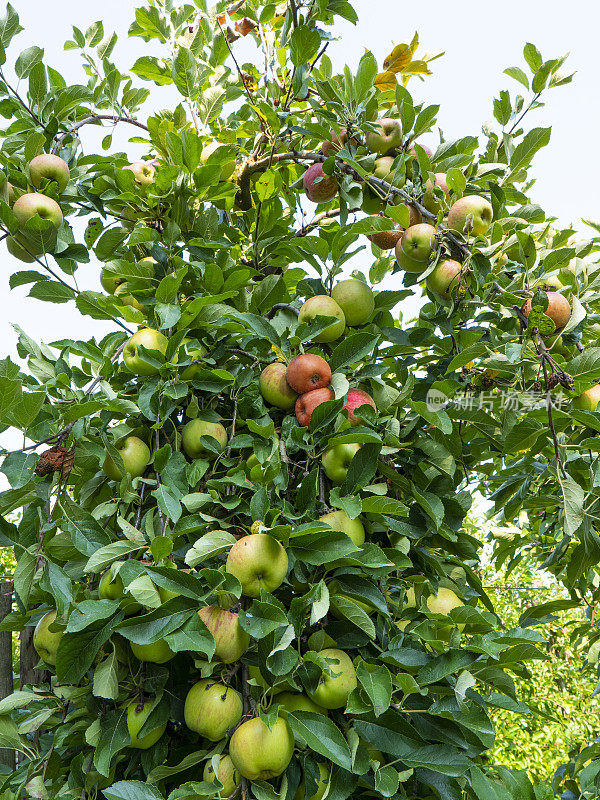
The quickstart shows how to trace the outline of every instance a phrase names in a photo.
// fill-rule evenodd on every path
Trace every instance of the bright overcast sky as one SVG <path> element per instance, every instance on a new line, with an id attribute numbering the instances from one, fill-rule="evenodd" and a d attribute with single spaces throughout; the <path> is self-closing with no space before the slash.
<path id="1" fill-rule="evenodd" d="M 580 218 L 600 218 L 598 187 L 600 183 L 598 151 L 594 143 L 600 125 L 598 103 L 598 31 L 600 27 L 600 7 L 595 0 L 571 0 L 568 7 L 553 0 L 505 0 L 498 4 L 459 0 L 458 4 L 432 0 L 425 6 L 392 0 L 353 0 L 361 20 L 356 27 L 341 23 L 337 31 L 343 39 L 330 45 L 329 54 L 339 69 L 346 60 L 354 67 L 365 48 L 372 50 L 380 64 L 395 43 L 408 42 L 417 29 L 423 51 L 446 50 L 446 55 L 432 64 L 434 74 L 423 83 L 414 78 L 409 87 L 416 100 L 440 104 L 439 123 L 448 138 L 480 134 L 482 124 L 491 117 L 492 98 L 504 87 L 516 92 L 518 84 L 503 74 L 505 67 L 523 64 L 522 51 L 525 41 L 536 43 L 545 59 L 572 52 L 567 66 L 578 71 L 572 84 L 550 91 L 547 108 L 532 113 L 529 126 L 553 125 L 551 144 L 535 158 L 535 172 L 539 179 L 532 192 L 534 200 L 565 223 L 572 222 L 581 228 Z M 106 30 L 115 29 L 120 42 L 112 58 L 124 72 L 147 49 L 142 39 L 127 39 L 126 31 L 141 0 L 51 0 L 12 0 L 25 29 L 10 47 L 8 61 L 12 64 L 21 49 L 34 44 L 44 47 L 46 62 L 59 69 L 70 83 L 85 83 L 76 51 L 63 52 L 63 42 L 70 37 L 72 24 L 83 30 L 101 15 Z M 98 337 L 113 327 L 79 315 L 72 303 L 58 306 L 27 298 L 27 286 L 9 291 L 8 278 L 20 265 L 0 246 L 4 255 L 3 264 L 0 322 L 4 356 L 15 357 L 16 338 L 10 323 L 18 323 L 36 340 Z M 97 264 L 91 263 L 78 270 L 79 288 L 99 289 Z M 155 93 L 153 107 L 166 105 L 165 89 Z M 91 145 L 100 138 L 88 132 L 85 145 Z M 131 156 L 140 155 L 139 148 L 130 147 Z M 126 138 L 121 138 L 118 147 L 126 147 Z M 398 285 L 399 278 L 394 276 L 392 285 Z"/>

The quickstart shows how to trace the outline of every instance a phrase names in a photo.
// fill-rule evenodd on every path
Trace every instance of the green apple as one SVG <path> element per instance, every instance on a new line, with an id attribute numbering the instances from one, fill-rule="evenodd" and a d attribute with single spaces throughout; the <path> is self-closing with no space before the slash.
<path id="1" fill-rule="evenodd" d="M 167 662 L 174 658 L 176 654 L 172 650 L 164 639 L 160 639 L 150 644 L 142 645 L 131 642 L 131 647 L 132 651 L 138 660 L 151 663 L 162 664 Z"/>
<path id="2" fill-rule="evenodd" d="M 307 711 L 327 715 L 327 710 L 318 705 L 305 695 L 300 693 L 290 692 L 286 691 L 277 695 L 277 703 L 280 704 L 279 715 L 287 720 L 288 714 L 297 711 Z"/>
<path id="3" fill-rule="evenodd" d="M 110 294 L 114 294 L 118 286 L 124 282 L 124 279 L 118 276 L 114 273 L 105 268 L 102 268 L 100 282 L 105 291 Z"/>
<path id="4" fill-rule="evenodd" d="M 154 329 L 148 328 L 142 328 L 135 333 L 124 346 L 123 353 L 123 357 L 126 367 L 134 374 L 141 376 L 149 376 L 157 374 L 159 368 L 143 360 L 138 350 L 140 346 L 149 351 L 152 356 L 160 360 L 160 356 L 165 356 L 168 343 L 167 338 L 160 332 Z"/>
<path id="5" fill-rule="evenodd" d="M 303 184 L 306 195 L 312 202 L 319 203 L 327 203 L 332 201 L 338 192 L 338 183 L 337 178 L 333 175 L 328 175 L 324 172 L 322 163 L 315 163 L 308 168 L 304 174 L 303 179 Z"/>
<path id="6" fill-rule="evenodd" d="M 446 615 L 453 609 L 464 605 L 455 592 L 448 588 L 444 587 L 439 587 L 437 594 L 432 594 L 427 597 L 426 603 L 428 608 L 431 612 Z M 451 629 L 451 625 L 447 626 L 439 626 L 437 634 L 441 639 L 448 640 Z M 464 628 L 464 623 L 455 625 L 461 632 Z"/>
<path id="7" fill-rule="evenodd" d="M 402 236 L 399 246 L 411 261 L 423 262 L 427 262 L 432 254 L 435 246 L 436 228 L 428 223 L 420 223 L 406 229 Z"/>
<path id="8" fill-rule="evenodd" d="M 493 217 L 493 209 L 489 201 L 482 197 L 477 195 L 468 195 L 463 197 L 454 203 L 449 210 L 447 223 L 449 228 L 460 233 L 471 233 L 474 235 L 485 235 L 491 224 Z M 467 226 L 470 230 L 464 230 Z"/>
<path id="9" fill-rule="evenodd" d="M 187 422 L 182 431 L 182 442 L 183 448 L 188 457 L 194 459 L 204 456 L 214 455 L 213 451 L 206 448 L 202 440 L 203 435 L 213 438 L 218 443 L 220 451 L 224 449 L 227 442 L 227 434 L 225 429 L 222 424 L 210 422 L 196 418 Z"/>
<path id="10" fill-rule="evenodd" d="M 339 338 L 343 335 L 346 323 L 344 312 L 336 301 L 331 297 L 327 295 L 316 295 L 305 301 L 300 310 L 298 318 L 299 323 L 309 323 L 319 317 L 334 317 L 337 321 L 332 323 L 312 339 L 316 342 L 325 343 L 331 342 Z"/>
<path id="11" fill-rule="evenodd" d="M 351 519 L 345 511 L 341 510 L 335 510 L 320 517 L 319 521 L 323 522 L 331 526 L 334 531 L 339 531 L 344 533 L 359 547 L 365 542 L 365 529 L 359 518 Z"/>
<path id="12" fill-rule="evenodd" d="M 337 485 L 342 484 L 346 477 L 351 461 L 360 448 L 360 444 L 352 444 L 340 444 L 328 449 L 322 457 L 322 462 L 325 473 L 332 482 Z"/>
<path id="13" fill-rule="evenodd" d="M 234 733 L 230 741 L 229 754 L 236 769 L 243 777 L 251 781 L 266 780 L 279 776 L 285 771 L 291 760 L 294 749 L 294 738 L 290 727 L 286 720 L 278 717 L 271 730 L 258 716 L 241 724 Z"/>
<path id="14" fill-rule="evenodd" d="M 55 200 L 40 193 L 27 193 L 18 198 L 15 202 L 13 208 L 13 212 L 16 217 L 20 228 L 24 227 L 28 221 L 37 215 L 42 219 L 49 219 L 55 228 L 59 228 L 63 220 L 63 216 L 62 211 L 59 205 Z"/>
<path id="15" fill-rule="evenodd" d="M 147 445 L 139 438 L 135 436 L 128 436 L 117 449 L 123 461 L 125 472 L 132 477 L 140 477 L 144 473 L 151 458 L 151 452 Z M 122 480 L 123 475 L 111 457 L 107 454 L 103 463 L 103 470 L 110 479 L 117 481 Z"/>
<path id="16" fill-rule="evenodd" d="M 216 158 L 212 161 L 221 167 L 220 179 L 226 181 L 230 179 L 233 175 L 237 166 L 235 158 L 232 158 L 223 162 L 220 158 Z M 208 164 L 211 156 L 223 148 L 227 148 L 229 146 L 216 142 L 211 142 L 203 147 L 200 157 L 201 163 L 204 165 Z"/>
<path id="17" fill-rule="evenodd" d="M 155 173 L 155 165 L 149 162 L 134 162 L 123 168 L 130 171 L 134 174 L 134 181 L 141 186 L 147 187 L 154 183 Z"/>
<path id="18" fill-rule="evenodd" d="M 118 573 L 113 577 L 111 569 L 108 569 L 101 577 L 98 588 L 99 599 L 121 600 L 121 607 L 126 615 L 131 615 L 136 613 L 143 607 L 126 591 L 121 577 Z"/>
<path id="19" fill-rule="evenodd" d="M 138 735 L 144 724 L 150 715 L 153 703 L 150 701 L 141 702 L 133 701 L 127 705 L 127 726 L 131 741 L 129 746 L 134 749 L 139 749 L 146 750 L 153 746 L 161 737 L 166 729 L 166 722 L 154 729 L 140 739 Z"/>
<path id="20" fill-rule="evenodd" d="M 291 685 L 285 678 L 276 676 L 274 678 L 274 682 L 267 681 L 263 676 L 258 666 L 251 665 L 248 667 L 249 677 L 254 679 L 258 685 L 262 688 L 264 692 L 268 692 L 272 697 L 294 689 Z"/>
<path id="21" fill-rule="evenodd" d="M 36 189 L 40 189 L 47 182 L 55 182 L 59 193 L 64 191 L 68 183 L 70 174 L 68 164 L 59 156 L 52 154 L 42 154 L 33 158 L 29 163 L 29 171 L 32 184 Z"/>
<path id="22" fill-rule="evenodd" d="M 264 368 L 259 379 L 259 389 L 263 398 L 267 403 L 283 410 L 289 410 L 294 407 L 298 395 L 291 387 L 286 378 L 287 366 L 280 362 L 273 362 Z"/>
<path id="23" fill-rule="evenodd" d="M 33 645 L 38 655 L 45 663 L 54 666 L 56 663 L 56 655 L 59 644 L 63 635 L 62 631 L 53 631 L 49 630 L 50 626 L 55 622 L 57 614 L 56 609 L 46 613 L 38 622 L 35 627 L 33 637 Z"/>
<path id="24" fill-rule="evenodd" d="M 319 775 L 316 781 L 317 785 L 316 792 L 306 799 L 305 781 L 304 776 L 300 783 L 293 800 L 322 800 L 328 787 L 329 783 L 330 769 L 329 765 L 320 762 L 318 763 Z"/>
<path id="25" fill-rule="evenodd" d="M 349 656 L 342 650 L 332 648 L 322 650 L 319 655 L 328 661 L 328 665 L 334 676 L 323 671 L 316 690 L 312 694 L 312 699 L 319 705 L 327 709 L 345 708 L 349 694 L 357 687 L 357 679 L 353 663 Z"/>
<path id="26" fill-rule="evenodd" d="M 382 156 L 376 160 L 373 172 L 374 177 L 378 178 L 400 189 L 405 184 L 406 176 L 402 166 L 396 169 L 394 168 L 395 156 Z M 393 203 L 393 200 L 388 201 Z"/>
<path id="27" fill-rule="evenodd" d="M 241 777 L 235 768 L 229 755 L 220 755 L 216 771 L 216 776 L 213 764 L 213 758 L 206 762 L 203 773 L 203 780 L 209 782 L 215 782 L 215 778 L 221 783 L 223 787 L 219 793 L 219 797 L 230 798 L 241 783 Z"/>
<path id="28" fill-rule="evenodd" d="M 435 190 L 441 190 L 447 199 L 450 191 L 446 181 L 446 173 L 435 173 L 433 182 L 429 178 L 425 184 L 425 191 L 422 200 L 422 205 L 433 214 L 438 214 L 442 207 L 441 203 L 436 195 Z"/>
<path id="29" fill-rule="evenodd" d="M 461 272 L 463 268 L 459 262 L 449 259 L 442 259 L 436 265 L 434 269 L 426 278 L 426 285 L 429 290 L 443 299 L 448 301 L 452 299 L 458 299 L 464 293 L 465 289 L 464 283 L 461 285 Z"/>
<path id="30" fill-rule="evenodd" d="M 400 239 L 396 245 L 395 250 L 396 259 L 399 266 L 405 271 L 411 273 L 419 273 L 424 272 L 427 267 L 427 262 L 416 260 L 407 255 L 402 248 L 402 239 Z"/>
<path id="31" fill-rule="evenodd" d="M 205 368 L 200 361 L 205 358 L 207 351 L 203 344 L 198 347 L 186 348 L 186 353 L 188 357 L 194 359 L 195 362 L 185 367 L 181 373 L 181 378 L 184 380 L 193 380 Z M 184 338 L 181 345 L 186 345 L 190 339 Z"/>
<path id="32" fill-rule="evenodd" d="M 374 296 L 370 287 L 361 280 L 353 279 L 348 279 L 339 282 L 333 288 L 331 295 L 333 299 L 343 311 L 346 324 L 350 326 L 362 325 L 368 321 L 373 313 L 375 305 Z"/>
<path id="33" fill-rule="evenodd" d="M 119 298 L 124 305 L 131 307 L 142 312 L 146 312 L 145 308 L 131 293 L 128 282 L 121 282 L 115 289 L 114 296 Z"/>
<path id="34" fill-rule="evenodd" d="M 402 129 L 399 121 L 392 118 L 385 118 L 378 120 L 375 124 L 375 130 L 367 132 L 366 137 L 366 143 L 369 150 L 380 154 L 385 155 L 400 147 L 402 143 Z"/>
<path id="35" fill-rule="evenodd" d="M 600 401 L 600 384 L 596 384 L 585 391 L 573 400 L 573 408 L 593 412 L 597 409 L 598 404 Z"/>
<path id="36" fill-rule="evenodd" d="M 280 586 L 286 575 L 288 567 L 288 557 L 285 549 L 280 542 L 268 534 L 254 533 L 241 538 L 231 547 L 226 564 L 226 571 L 238 578 L 242 586 L 242 593 L 246 596 L 255 598 L 260 597 L 261 588 L 270 593 Z"/>
<path id="37" fill-rule="evenodd" d="M 214 742 L 218 741 L 226 736 L 228 729 L 236 726 L 241 719 L 243 711 L 243 705 L 241 695 L 233 689 L 210 678 L 198 681 L 189 691 L 186 697 L 184 707 L 184 715 L 185 723 L 189 729 Z"/>
<path id="38" fill-rule="evenodd" d="M 215 657 L 225 663 L 231 663 L 239 660 L 248 647 L 250 640 L 249 634 L 240 627 L 238 614 L 216 606 L 205 606 L 197 613 L 213 636 L 215 643 Z"/>

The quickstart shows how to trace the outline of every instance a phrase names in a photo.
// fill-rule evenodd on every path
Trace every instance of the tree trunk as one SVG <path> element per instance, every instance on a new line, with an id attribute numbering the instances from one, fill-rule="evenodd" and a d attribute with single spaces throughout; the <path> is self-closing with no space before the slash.
<path id="1" fill-rule="evenodd" d="M 12 631 L 0 631 L 0 700 L 13 693 Z M 1 581 L 0 586 L 0 623 L 12 610 L 12 599 L 13 585 L 12 581 Z M 7 766 L 11 771 L 15 769 L 15 752 L 8 749 L 0 749 L 0 765 Z"/>
<path id="2" fill-rule="evenodd" d="M 25 685 L 31 685 L 38 686 L 49 682 L 49 673 L 43 669 L 36 669 L 35 666 L 40 660 L 38 655 L 33 646 L 33 642 L 34 626 L 28 626 L 21 631 L 20 638 L 20 686 L 21 690 Z"/>

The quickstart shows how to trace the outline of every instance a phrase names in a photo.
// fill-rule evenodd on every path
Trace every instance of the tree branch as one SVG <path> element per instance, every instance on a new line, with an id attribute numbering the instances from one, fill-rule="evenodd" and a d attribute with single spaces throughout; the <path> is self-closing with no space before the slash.
<path id="1" fill-rule="evenodd" d="M 148 127 L 142 123 L 128 116 L 119 116 L 104 114 L 94 114 L 83 119 L 74 124 L 70 129 L 55 137 L 55 143 L 52 148 L 51 153 L 56 153 L 60 148 L 64 140 L 84 126 L 90 124 L 94 124 L 103 120 L 112 121 L 114 125 L 123 122 L 130 124 L 148 132 Z"/>

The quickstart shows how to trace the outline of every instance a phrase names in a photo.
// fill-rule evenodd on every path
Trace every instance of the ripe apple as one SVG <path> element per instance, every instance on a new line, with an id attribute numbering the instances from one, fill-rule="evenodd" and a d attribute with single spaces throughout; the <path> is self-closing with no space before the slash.
<path id="1" fill-rule="evenodd" d="M 339 444 L 327 450 L 322 457 L 322 462 L 325 473 L 332 482 L 337 485 L 342 484 L 346 477 L 351 461 L 360 448 L 360 444 Z"/>
<path id="2" fill-rule="evenodd" d="M 238 540 L 231 548 L 226 563 L 226 571 L 238 578 L 242 586 L 242 592 L 245 596 L 259 598 L 261 589 L 271 593 L 280 586 L 284 579 L 288 568 L 288 557 L 285 549 L 278 540 L 267 534 L 253 533 Z"/>
<path id="3" fill-rule="evenodd" d="M 313 411 L 317 406 L 324 402 L 334 399 L 334 392 L 329 388 L 322 388 L 312 390 L 299 396 L 295 404 L 295 412 L 298 423 L 302 426 L 309 426 Z"/>
<path id="4" fill-rule="evenodd" d="M 25 226 L 28 221 L 38 215 L 42 219 L 48 219 L 57 230 L 62 223 L 63 219 L 62 211 L 59 205 L 55 200 L 40 193 L 27 193 L 18 198 L 15 202 L 13 207 L 13 211 L 21 228 Z"/>
<path id="5" fill-rule="evenodd" d="M 125 364 L 130 371 L 134 374 L 142 376 L 148 376 L 155 375 L 158 371 L 157 367 L 143 360 L 138 352 L 138 347 L 142 346 L 152 354 L 156 358 L 158 353 L 164 357 L 167 348 L 168 342 L 167 338 L 157 330 L 149 328 L 142 328 L 135 333 L 124 346 L 123 353 L 123 357 Z"/>
<path id="6" fill-rule="evenodd" d="M 596 409 L 600 400 L 600 384 L 596 384 L 585 391 L 573 400 L 573 407 L 577 409 L 594 412 Z"/>
<path id="7" fill-rule="evenodd" d="M 419 273 L 424 272 L 427 267 L 427 261 L 421 261 L 413 259 L 405 253 L 402 247 L 402 239 L 396 244 L 395 253 L 398 265 L 407 272 L 412 273 Z"/>
<path id="8" fill-rule="evenodd" d="M 468 195 L 463 197 L 454 203 L 449 210 L 447 224 L 450 229 L 461 233 L 465 232 L 468 217 L 472 215 L 472 229 L 468 232 L 474 235 L 485 235 L 492 222 L 493 216 L 493 210 L 489 201 L 482 197 L 477 195 Z"/>
<path id="9" fill-rule="evenodd" d="M 357 686 L 357 679 L 353 663 L 349 656 L 343 651 L 333 648 L 328 648 L 320 651 L 320 656 L 328 661 L 328 665 L 335 676 L 335 678 L 323 671 L 317 687 L 312 696 L 312 700 L 324 708 L 333 709 L 345 707 L 349 695 Z"/>
<path id="10" fill-rule="evenodd" d="M 215 778 L 219 780 L 223 787 L 219 794 L 224 798 L 228 798 L 232 796 L 236 789 L 241 783 L 241 777 L 235 768 L 229 755 L 220 755 L 216 775 L 212 763 L 212 759 L 206 762 L 203 773 L 203 781 L 211 782 L 215 782 Z"/>
<path id="11" fill-rule="evenodd" d="M 155 167 L 153 163 L 141 161 L 143 162 L 134 162 L 123 168 L 131 171 L 133 173 L 135 182 L 140 185 L 146 187 L 154 183 L 155 173 Z"/>
<path id="12" fill-rule="evenodd" d="M 450 190 L 447 184 L 445 173 L 435 173 L 434 180 L 428 179 L 425 184 L 425 191 L 422 200 L 422 205 L 430 212 L 437 215 L 442 207 L 440 202 L 433 189 L 441 189 L 446 198 L 449 196 Z"/>
<path id="13" fill-rule="evenodd" d="M 293 407 L 298 395 L 289 384 L 286 377 L 287 371 L 287 366 L 280 362 L 273 362 L 263 369 L 259 379 L 259 389 L 263 398 L 271 405 L 284 410 L 289 410 Z"/>
<path id="14" fill-rule="evenodd" d="M 373 173 L 374 177 L 381 179 L 398 188 L 404 186 L 406 180 L 406 176 L 403 167 L 394 168 L 395 156 L 383 156 L 375 160 Z M 395 202 L 391 198 L 388 202 Z"/>
<path id="15" fill-rule="evenodd" d="M 214 742 L 218 741 L 226 736 L 228 729 L 236 726 L 241 719 L 243 711 L 243 705 L 241 695 L 232 688 L 217 682 L 211 678 L 198 681 L 189 691 L 186 697 L 184 707 L 184 717 L 187 727 L 191 730 Z"/>
<path id="16" fill-rule="evenodd" d="M 132 748 L 146 750 L 153 746 L 161 737 L 166 729 L 166 722 L 139 739 L 138 735 L 144 724 L 150 715 L 153 703 L 150 701 L 141 702 L 133 701 L 127 705 L 127 726 L 131 741 L 129 746 Z"/>
<path id="17" fill-rule="evenodd" d="M 110 294 L 114 294 L 118 286 L 124 282 L 124 279 L 116 275 L 105 268 L 103 268 L 101 272 L 100 282 L 105 291 Z"/>
<path id="18" fill-rule="evenodd" d="M 442 298 L 446 300 L 456 299 L 464 289 L 464 285 L 460 285 L 460 277 L 462 266 L 459 262 L 448 259 L 444 259 L 439 261 L 434 269 L 426 279 L 426 284 L 428 289 Z"/>
<path id="19" fill-rule="evenodd" d="M 322 762 L 318 762 L 319 776 L 316 780 L 317 786 L 316 791 L 310 797 L 306 798 L 305 778 L 303 777 L 294 796 L 294 800 L 322 800 L 329 785 L 330 767 Z"/>
<path id="20" fill-rule="evenodd" d="M 135 436 L 128 436 L 117 449 L 122 458 L 126 473 L 134 477 L 140 477 L 144 472 L 151 458 L 151 453 L 147 445 L 139 438 Z M 122 480 L 123 475 L 111 457 L 107 453 L 103 465 L 103 470 L 110 479 L 117 481 Z"/>
<path id="21" fill-rule="evenodd" d="M 50 181 L 55 182 L 59 193 L 64 191 L 68 183 L 70 174 L 68 164 L 59 156 L 52 154 L 42 154 L 33 158 L 29 163 L 29 169 L 31 181 L 33 185 L 36 189 L 40 189 L 45 182 Z"/>
<path id="22" fill-rule="evenodd" d="M 548 306 L 544 313 L 547 316 L 554 322 L 556 328 L 552 335 L 558 333 L 565 327 L 569 320 L 571 315 L 571 308 L 569 302 L 562 294 L 549 290 L 546 294 L 548 298 Z M 522 312 L 527 319 L 532 309 L 532 302 L 530 297 L 526 302 L 522 308 Z"/>
<path id="23" fill-rule="evenodd" d="M 234 733 L 230 741 L 229 754 L 236 769 L 243 777 L 251 781 L 266 780 L 279 776 L 285 771 L 291 760 L 294 749 L 294 738 L 290 727 L 285 719 L 278 718 L 270 730 L 260 718 L 256 717 L 241 724 Z"/>
<path id="24" fill-rule="evenodd" d="M 288 714 L 297 711 L 307 711 L 327 715 L 327 710 L 318 705 L 305 695 L 300 693 L 290 692 L 285 691 L 277 696 L 277 703 L 280 704 L 279 716 L 287 719 Z"/>
<path id="25" fill-rule="evenodd" d="M 250 641 L 250 637 L 239 624 L 238 614 L 216 606 L 205 606 L 197 612 L 200 617 L 213 636 L 215 643 L 215 656 L 224 663 L 231 663 L 238 660 L 246 650 Z"/>
<path id="26" fill-rule="evenodd" d="M 326 523 L 335 531 L 343 532 L 352 540 L 354 544 L 360 547 L 365 542 L 365 529 L 359 518 L 351 519 L 345 511 L 341 510 L 335 510 L 320 517 L 319 521 Z"/>
<path id="27" fill-rule="evenodd" d="M 416 147 L 412 146 L 409 150 L 408 153 L 411 158 L 409 161 L 413 159 L 417 159 Z M 430 160 L 432 158 L 433 154 L 432 150 L 428 147 L 424 145 L 419 146 L 424 150 Z"/>
<path id="28" fill-rule="evenodd" d="M 381 231 L 375 233 L 367 236 L 370 241 L 382 250 L 393 250 L 402 237 L 403 229 L 396 225 L 393 230 Z"/>
<path id="29" fill-rule="evenodd" d="M 48 665 L 56 665 L 56 655 L 59 644 L 63 635 L 62 631 L 55 632 L 49 630 L 50 626 L 55 622 L 57 614 L 56 610 L 51 610 L 44 615 L 38 622 L 34 630 L 33 639 L 33 645 L 39 657 Z"/>
<path id="30" fill-rule="evenodd" d="M 344 333 L 346 321 L 344 313 L 337 302 L 331 297 L 327 295 L 316 295 L 305 301 L 300 310 L 298 318 L 299 323 L 309 323 L 318 317 L 335 317 L 337 321 L 332 323 L 313 338 L 314 342 L 325 343 L 331 342 L 341 337 Z"/>
<path id="31" fill-rule="evenodd" d="M 133 653 L 139 661 L 160 664 L 166 663 L 175 657 L 175 654 L 164 639 L 160 639 L 154 643 L 142 645 L 131 642 L 131 648 Z"/>
<path id="32" fill-rule="evenodd" d="M 113 577 L 110 567 L 102 576 L 99 583 L 98 590 L 99 599 L 121 600 L 121 607 L 127 616 L 137 613 L 143 607 L 126 591 L 121 577 L 118 573 Z"/>
<path id="33" fill-rule="evenodd" d="M 399 121 L 392 118 L 383 118 L 375 123 L 376 130 L 367 132 L 366 137 L 366 143 L 369 150 L 384 155 L 389 153 L 395 149 L 400 147 L 402 143 L 402 129 Z"/>
<path id="34" fill-rule="evenodd" d="M 124 305 L 131 307 L 142 312 L 146 311 L 145 307 L 132 295 L 127 282 L 123 282 L 117 286 L 114 292 L 114 296 L 119 298 Z"/>
<path id="35" fill-rule="evenodd" d="M 286 380 L 293 390 L 300 394 L 304 394 L 313 390 L 328 387 L 331 381 L 331 370 L 326 360 L 320 356 L 310 353 L 305 354 L 301 354 L 293 358 L 288 365 L 286 373 Z"/>
<path id="36" fill-rule="evenodd" d="M 422 223 L 407 228 L 402 236 L 399 247 L 411 260 L 421 262 L 427 262 L 433 252 L 435 245 L 435 237 L 437 232 L 434 226 L 427 223 Z"/>
<path id="37" fill-rule="evenodd" d="M 364 405 L 369 405 L 376 410 L 376 405 L 372 397 L 365 392 L 359 389 L 350 389 L 347 394 L 346 398 L 346 402 L 343 408 L 348 411 L 348 419 L 352 425 L 358 425 L 362 420 L 361 415 L 354 412 Z"/>
<path id="38" fill-rule="evenodd" d="M 355 279 L 347 279 L 337 283 L 332 289 L 331 296 L 343 312 L 346 324 L 350 326 L 362 325 L 368 321 L 373 313 L 375 305 L 374 296 L 371 288 L 361 280 Z"/>
<path id="39" fill-rule="evenodd" d="M 345 127 L 340 130 L 339 134 L 335 131 L 330 131 L 330 139 L 323 142 L 321 147 L 321 151 L 326 158 L 338 152 L 343 146 L 345 146 L 348 140 L 348 135 L 347 130 Z"/>
<path id="40" fill-rule="evenodd" d="M 308 168 L 304 174 L 303 179 L 303 185 L 308 199 L 316 203 L 327 203 L 333 200 L 337 193 L 339 188 L 337 178 L 332 175 L 328 175 L 324 172 L 322 163 L 315 163 Z"/>
<path id="41" fill-rule="evenodd" d="M 183 448 L 188 457 L 195 459 L 205 455 L 214 455 L 214 453 L 206 448 L 201 440 L 202 436 L 209 436 L 216 440 L 219 446 L 222 451 L 227 443 L 227 434 L 225 429 L 221 423 L 214 423 L 196 418 L 187 422 L 182 431 L 182 440 Z"/>

